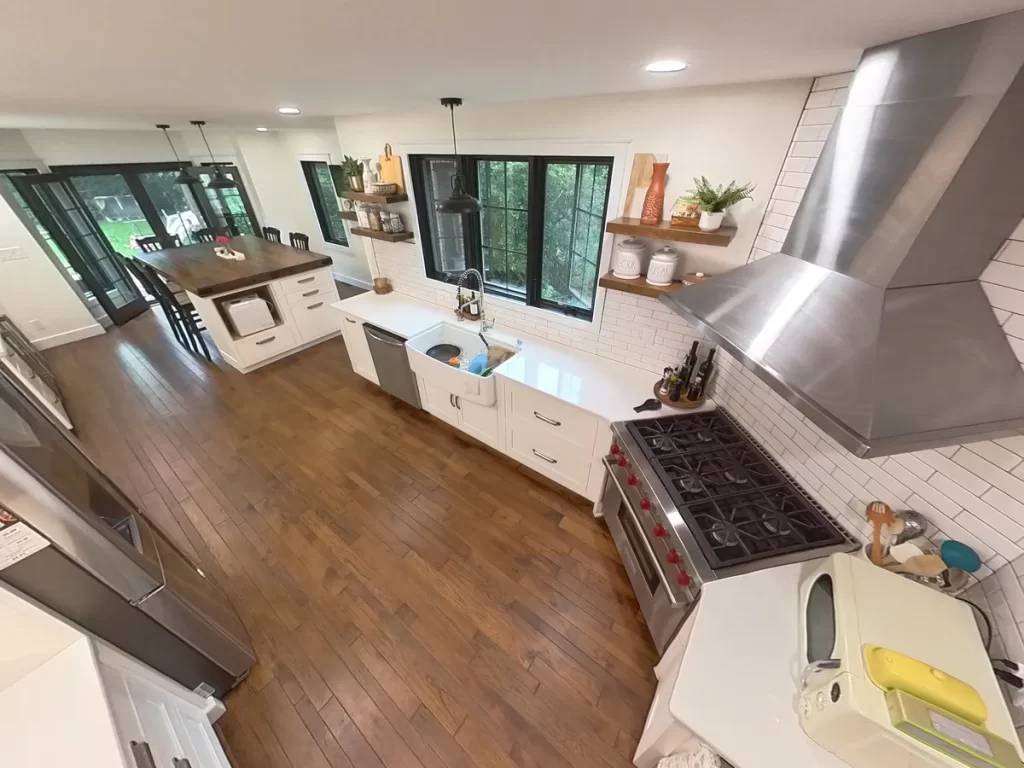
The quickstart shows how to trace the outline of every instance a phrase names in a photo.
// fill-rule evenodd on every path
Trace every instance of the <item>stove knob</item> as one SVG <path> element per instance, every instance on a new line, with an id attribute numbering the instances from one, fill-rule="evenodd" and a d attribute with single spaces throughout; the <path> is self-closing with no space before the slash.
<path id="1" fill-rule="evenodd" d="M 626 456 L 620 455 L 617 461 L 618 466 L 625 466 L 627 465 L 627 461 L 625 457 Z"/>
<path id="2" fill-rule="evenodd" d="M 658 537 L 662 537 L 666 536 L 666 530 L 662 524 L 659 523 L 654 526 L 653 531 L 654 536 Z"/>
<path id="3" fill-rule="evenodd" d="M 619 446 L 615 443 L 613 443 L 610 448 L 610 454 L 614 455 L 619 454 L 620 450 Z"/>
<path id="4" fill-rule="evenodd" d="M 648 498 L 644 497 L 640 501 L 639 507 L 643 510 L 650 510 L 651 506 L 651 502 Z"/>
<path id="5" fill-rule="evenodd" d="M 638 480 L 634 473 L 630 473 L 627 479 L 627 483 L 631 486 L 637 485 Z"/>
<path id="6" fill-rule="evenodd" d="M 690 583 L 690 577 L 688 573 L 685 569 L 681 569 L 677 575 L 677 583 L 682 586 L 688 586 Z"/>
<path id="7" fill-rule="evenodd" d="M 671 564 L 675 564 L 679 563 L 680 559 L 679 553 L 675 548 L 669 550 L 666 556 L 666 560 Z"/>

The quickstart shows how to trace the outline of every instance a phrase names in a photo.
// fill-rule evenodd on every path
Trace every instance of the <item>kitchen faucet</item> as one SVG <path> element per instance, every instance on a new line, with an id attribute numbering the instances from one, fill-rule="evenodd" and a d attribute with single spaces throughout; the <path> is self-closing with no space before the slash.
<path id="1" fill-rule="evenodd" d="M 481 333 L 485 333 L 494 327 L 494 321 L 488 322 L 484 310 L 484 280 L 479 270 L 471 268 L 464 271 L 460 276 L 457 283 L 457 295 L 461 295 L 461 289 L 467 276 L 472 274 L 477 278 L 480 292 L 479 304 L 481 327 Z M 471 302 L 467 300 L 462 305 L 457 308 L 458 320 L 463 321 L 463 313 Z"/>

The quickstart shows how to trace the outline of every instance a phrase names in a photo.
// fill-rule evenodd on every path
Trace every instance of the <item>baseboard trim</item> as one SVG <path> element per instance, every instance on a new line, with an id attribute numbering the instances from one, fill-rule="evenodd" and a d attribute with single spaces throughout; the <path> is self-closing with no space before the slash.
<path id="1" fill-rule="evenodd" d="M 92 324 L 92 325 L 53 335 L 34 340 L 32 343 L 39 349 L 46 349 L 86 339 L 95 336 L 101 335 L 105 333 L 104 327 L 97 323 Z"/>
<path id="2" fill-rule="evenodd" d="M 371 290 L 373 286 L 372 281 L 366 281 L 346 275 L 337 272 L 332 270 L 332 274 L 336 280 L 347 284 L 362 288 L 366 290 Z"/>

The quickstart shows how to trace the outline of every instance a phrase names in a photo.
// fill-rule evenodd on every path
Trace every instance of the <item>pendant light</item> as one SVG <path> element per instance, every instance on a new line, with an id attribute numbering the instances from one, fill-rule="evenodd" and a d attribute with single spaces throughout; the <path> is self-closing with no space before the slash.
<path id="1" fill-rule="evenodd" d="M 201 184 L 202 180 L 188 173 L 187 170 L 182 169 L 174 180 L 175 184 L 188 185 Z M 168 134 L 169 124 L 157 124 L 155 127 L 162 130 L 171 148 L 177 163 L 180 166 L 182 162 Z"/>
<path id="2" fill-rule="evenodd" d="M 455 97 L 441 98 L 441 106 L 448 107 L 451 111 L 453 138 L 453 145 L 455 157 L 456 173 L 452 175 L 451 180 L 452 191 L 450 195 L 445 199 L 436 203 L 436 211 L 453 214 L 467 214 L 478 213 L 482 207 L 480 201 L 466 192 L 464 188 L 464 183 L 459 172 L 459 165 L 454 118 L 454 107 L 462 105 L 463 99 Z"/>
<path id="3" fill-rule="evenodd" d="M 201 120 L 194 120 L 189 122 L 198 128 L 210 155 L 211 161 L 214 171 L 215 178 L 208 183 L 207 187 L 211 189 L 233 189 L 238 187 L 237 182 L 224 175 L 215 159 L 210 146 L 203 130 L 203 126 L 207 123 Z"/>

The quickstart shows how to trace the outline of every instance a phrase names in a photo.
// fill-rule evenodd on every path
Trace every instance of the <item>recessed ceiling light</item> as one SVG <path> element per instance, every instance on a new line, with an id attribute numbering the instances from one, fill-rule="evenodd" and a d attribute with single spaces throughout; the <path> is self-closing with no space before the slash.
<path id="1" fill-rule="evenodd" d="M 266 127 L 262 126 L 258 126 L 256 129 L 257 132 L 267 132 L 269 129 Z"/>
<path id="2" fill-rule="evenodd" d="M 680 60 L 659 60 L 650 63 L 645 68 L 646 72 L 657 73 L 666 73 L 682 71 L 687 68 L 687 63 Z"/>
<path id="3" fill-rule="evenodd" d="M 278 108 L 278 112 L 283 115 L 299 115 L 301 111 L 299 108 L 290 106 L 284 106 Z"/>

